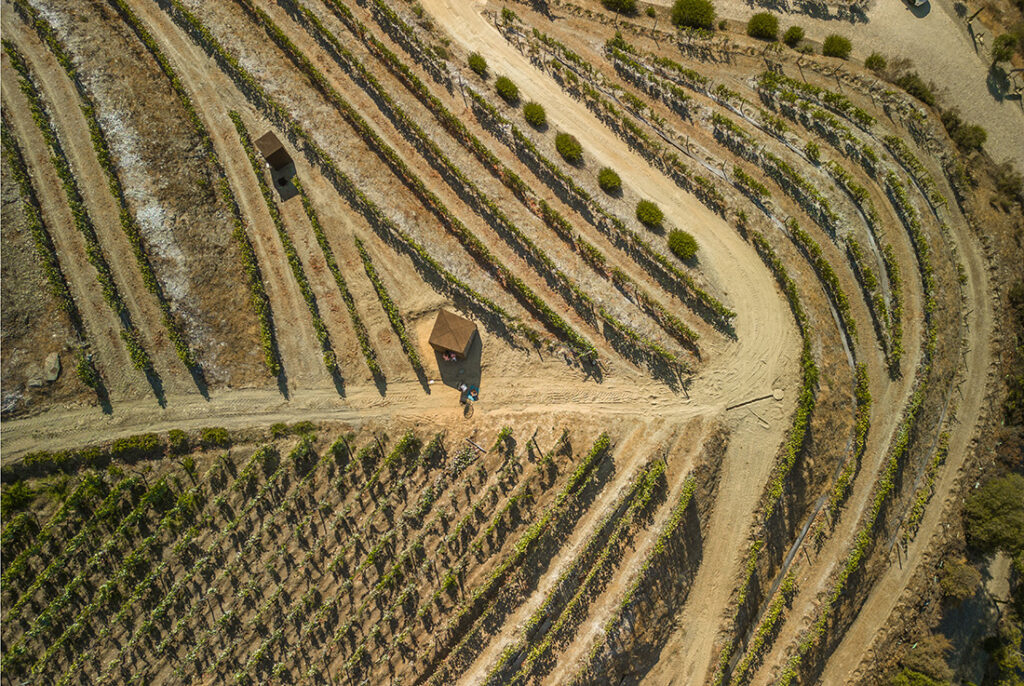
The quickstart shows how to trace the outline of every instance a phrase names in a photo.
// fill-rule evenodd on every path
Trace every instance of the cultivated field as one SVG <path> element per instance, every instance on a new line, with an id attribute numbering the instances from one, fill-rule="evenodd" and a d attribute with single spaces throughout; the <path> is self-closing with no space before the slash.
<path id="1" fill-rule="evenodd" d="M 443 0 L 2 0 L 3 63 L 2 668 L 4 683 L 699 684 L 873 683 L 892 660 L 892 635 L 934 562 L 971 467 L 988 459 L 978 441 L 1001 422 L 1004 301 L 999 296 L 1021 247 L 1000 240 L 1020 218 L 999 209 L 986 155 L 959 151 L 934 110 L 850 60 L 804 54 L 733 31 L 677 30 L 663 2 L 622 17 L 595 0 L 524 2 Z M 426 342 L 440 307 L 475 321 L 479 334 L 467 359 L 448 363 Z M 993 133 L 993 159 L 1012 158 L 1019 112 L 979 107 Z M 268 130 L 282 139 L 294 162 L 294 178 L 279 186 L 254 144 Z M 460 403 L 461 383 L 479 387 L 479 402 Z"/>

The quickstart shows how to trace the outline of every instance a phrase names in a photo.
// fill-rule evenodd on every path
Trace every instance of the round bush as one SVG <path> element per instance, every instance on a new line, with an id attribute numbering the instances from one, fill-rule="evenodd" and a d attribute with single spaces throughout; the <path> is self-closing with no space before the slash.
<path id="1" fill-rule="evenodd" d="M 636 218 L 647 227 L 659 227 L 664 217 L 663 213 L 660 209 L 654 202 L 646 200 L 640 200 L 636 207 Z"/>
<path id="2" fill-rule="evenodd" d="M 761 12 L 752 16 L 748 22 L 747 27 L 747 34 L 752 37 L 761 39 L 772 40 L 776 40 L 778 29 L 778 18 L 769 12 Z"/>
<path id="3" fill-rule="evenodd" d="M 692 235 L 687 232 L 680 230 L 674 230 L 670 232 L 668 241 L 669 247 L 673 254 L 682 260 L 689 260 L 694 256 L 698 249 L 698 244 Z"/>
<path id="4" fill-rule="evenodd" d="M 582 159 L 582 146 L 575 137 L 567 133 L 561 132 L 556 135 L 556 148 L 560 155 L 568 162 L 572 164 L 578 164 Z"/>
<path id="5" fill-rule="evenodd" d="M 636 4 L 636 0 L 602 0 L 602 5 L 609 10 L 626 14 L 634 14 L 637 8 Z"/>
<path id="6" fill-rule="evenodd" d="M 873 52 L 865 61 L 865 67 L 874 72 L 881 72 L 887 67 L 887 59 L 878 52 Z"/>
<path id="7" fill-rule="evenodd" d="M 799 26 L 791 26 L 785 33 L 783 37 L 784 43 L 789 47 L 794 48 L 804 39 L 805 35 L 804 29 Z"/>
<path id="8" fill-rule="evenodd" d="M 672 10 L 672 22 L 678 26 L 702 28 L 710 30 L 714 28 L 715 11 L 711 0 L 676 0 Z"/>
<path id="9" fill-rule="evenodd" d="M 822 54 L 826 56 L 837 57 L 843 59 L 847 59 L 852 49 L 852 45 L 849 39 L 837 34 L 828 35 L 823 43 Z"/>
<path id="10" fill-rule="evenodd" d="M 530 125 L 538 129 L 543 127 L 546 123 L 546 113 L 542 105 L 533 101 L 526 103 L 523 107 L 524 118 Z"/>
<path id="11" fill-rule="evenodd" d="M 616 194 L 621 191 L 621 179 L 617 173 L 612 169 L 608 167 L 603 167 L 598 174 L 598 182 L 601 189 L 608 194 Z"/>
<path id="12" fill-rule="evenodd" d="M 1006 33 L 998 36 L 994 39 L 991 55 L 994 63 L 1009 61 L 1012 57 L 1016 49 L 1017 41 L 1016 37 L 1012 34 Z"/>
<path id="13" fill-rule="evenodd" d="M 470 69 L 481 77 L 485 77 L 487 69 L 487 63 L 484 57 L 474 51 L 468 57 L 468 65 Z"/>
<path id="14" fill-rule="evenodd" d="M 498 94 L 510 105 L 516 105 L 519 100 L 519 94 L 518 87 L 508 77 L 502 76 L 495 81 L 495 88 Z"/>

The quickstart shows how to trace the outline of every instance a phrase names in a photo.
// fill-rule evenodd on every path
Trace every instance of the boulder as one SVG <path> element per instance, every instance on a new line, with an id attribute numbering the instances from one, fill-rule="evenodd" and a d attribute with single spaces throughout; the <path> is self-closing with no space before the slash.
<path id="1" fill-rule="evenodd" d="M 46 357 L 43 369 L 43 379 L 47 382 L 52 382 L 56 381 L 60 374 L 61 370 L 61 363 L 59 353 L 53 352 Z"/>

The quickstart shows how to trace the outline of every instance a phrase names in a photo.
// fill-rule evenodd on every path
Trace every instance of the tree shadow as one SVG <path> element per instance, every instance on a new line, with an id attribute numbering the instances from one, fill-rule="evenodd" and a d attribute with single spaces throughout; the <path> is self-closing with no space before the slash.
<path id="1" fill-rule="evenodd" d="M 1009 76 L 1005 69 L 997 64 L 993 64 L 988 71 L 986 82 L 989 92 L 997 102 L 1001 102 L 1006 96 L 1010 88 L 1010 81 Z"/>

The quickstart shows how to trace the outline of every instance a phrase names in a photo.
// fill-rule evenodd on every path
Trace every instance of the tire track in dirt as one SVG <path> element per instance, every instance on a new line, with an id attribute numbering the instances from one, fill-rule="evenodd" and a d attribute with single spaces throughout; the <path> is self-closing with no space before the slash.
<path id="1" fill-rule="evenodd" d="M 96 271 L 88 261 L 84 239 L 74 225 L 62 186 L 50 161 L 50 155 L 21 96 L 5 96 L 4 108 L 29 168 L 40 204 L 42 217 L 51 236 L 66 279 L 82 318 L 95 364 L 112 399 L 140 398 L 151 394 L 144 375 L 133 368 L 120 336 L 120 323 L 103 298 L 102 290 L 95 278 Z M 17 93 L 16 78 L 9 68 L 5 53 L 3 79 L 5 93 Z"/>
<path id="2" fill-rule="evenodd" d="M 60 139 L 91 217 L 96 233 L 130 315 L 163 386 L 163 393 L 180 394 L 196 389 L 190 375 L 178 357 L 164 327 L 161 312 L 144 284 L 132 250 L 120 226 L 119 209 L 105 182 L 106 177 L 95 155 L 86 121 L 78 107 L 80 100 L 73 85 L 51 54 L 28 28 L 15 23 L 16 13 L 12 10 L 4 13 L 3 24 L 5 34 L 18 36 L 17 45 L 38 77 L 37 85 L 49 107 L 49 113 Z"/>
<path id="3" fill-rule="evenodd" d="M 236 108 L 250 121 L 263 119 L 253 117 L 246 101 L 236 94 L 236 89 L 221 73 L 215 62 L 194 46 L 160 10 L 148 2 L 131 2 L 132 9 L 146 25 L 192 96 L 197 111 L 204 121 L 243 215 L 247 222 L 247 231 L 258 259 L 266 291 L 273 311 L 274 329 L 282 359 L 283 379 L 289 389 L 332 385 L 323 363 L 306 305 L 290 271 L 274 226 L 253 178 L 251 168 L 227 114 L 229 109 Z"/>

